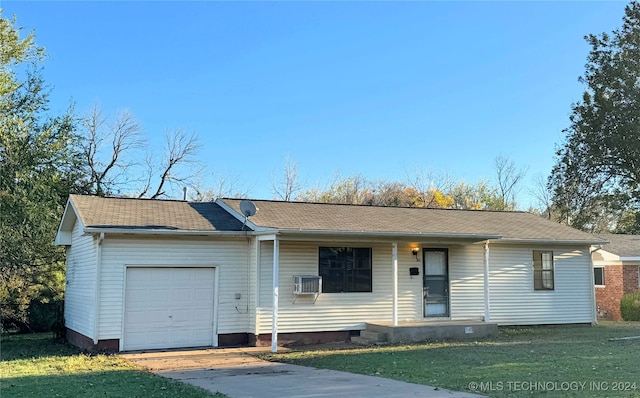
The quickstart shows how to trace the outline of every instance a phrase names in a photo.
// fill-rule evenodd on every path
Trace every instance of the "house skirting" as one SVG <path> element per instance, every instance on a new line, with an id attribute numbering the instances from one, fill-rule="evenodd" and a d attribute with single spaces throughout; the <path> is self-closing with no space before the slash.
<path id="1" fill-rule="evenodd" d="M 333 342 L 342 342 L 349 341 L 351 336 L 355 332 L 347 330 L 347 331 L 308 332 L 288 333 L 279 333 L 277 341 L 279 346 L 307 345 L 312 344 L 319 344 Z M 253 346 L 270 346 L 272 334 L 261 334 L 259 335 L 250 335 L 249 344 Z"/>
<path id="2" fill-rule="evenodd" d="M 95 344 L 92 339 L 82 334 L 71 329 L 67 328 L 66 335 L 67 341 L 71 344 L 78 347 L 84 351 L 95 352 L 119 352 L 119 339 L 98 340 Z"/>

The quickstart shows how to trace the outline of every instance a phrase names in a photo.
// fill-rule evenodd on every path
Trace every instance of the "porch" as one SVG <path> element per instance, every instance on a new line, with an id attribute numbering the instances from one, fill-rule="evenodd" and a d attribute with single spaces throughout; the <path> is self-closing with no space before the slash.
<path id="1" fill-rule="evenodd" d="M 395 326 L 390 322 L 386 322 L 366 323 L 365 330 L 361 331 L 360 336 L 352 336 L 352 342 L 363 345 L 371 345 L 389 343 L 414 342 L 429 340 L 458 340 L 473 339 L 491 336 L 496 336 L 498 333 L 498 327 L 497 323 L 470 320 L 443 320 L 441 321 L 424 321 L 400 322 Z"/>

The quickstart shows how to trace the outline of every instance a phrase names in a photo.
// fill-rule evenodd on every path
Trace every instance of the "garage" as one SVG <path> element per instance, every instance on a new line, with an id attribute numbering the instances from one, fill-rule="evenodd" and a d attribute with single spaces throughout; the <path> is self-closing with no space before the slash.
<path id="1" fill-rule="evenodd" d="M 127 267 L 126 274 L 123 350 L 157 349 L 204 346 L 213 346 L 214 328 L 215 267 Z"/>

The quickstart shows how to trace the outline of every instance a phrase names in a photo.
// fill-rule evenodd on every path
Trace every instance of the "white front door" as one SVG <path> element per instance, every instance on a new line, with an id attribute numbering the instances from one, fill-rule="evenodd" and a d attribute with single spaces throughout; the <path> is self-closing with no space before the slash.
<path id="1" fill-rule="evenodd" d="M 133 267 L 126 270 L 126 281 L 123 350 L 132 350 L 208 346 L 213 345 L 214 283 L 215 268 Z"/>

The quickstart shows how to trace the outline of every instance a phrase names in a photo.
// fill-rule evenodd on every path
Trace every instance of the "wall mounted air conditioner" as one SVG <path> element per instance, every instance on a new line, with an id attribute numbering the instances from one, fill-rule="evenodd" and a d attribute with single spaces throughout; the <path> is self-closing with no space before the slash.
<path id="1" fill-rule="evenodd" d="M 297 296 L 302 295 L 314 295 L 314 304 L 322 290 L 322 276 L 300 275 L 293 275 L 293 284 L 294 304 Z"/>

